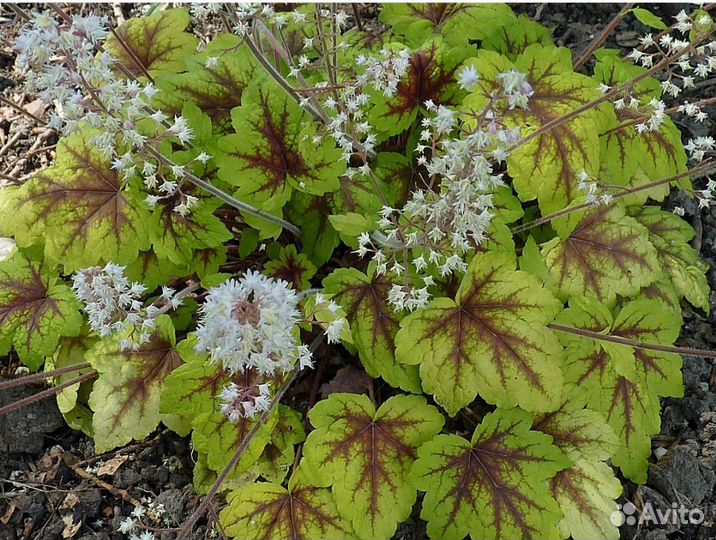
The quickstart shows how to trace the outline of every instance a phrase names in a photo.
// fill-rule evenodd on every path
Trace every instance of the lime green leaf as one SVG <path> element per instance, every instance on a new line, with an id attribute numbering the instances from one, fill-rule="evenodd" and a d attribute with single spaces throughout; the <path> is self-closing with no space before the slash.
<path id="1" fill-rule="evenodd" d="M 646 206 L 639 208 L 630 209 L 629 214 L 649 230 L 649 239 L 656 249 L 661 265 L 673 284 L 676 291 L 680 296 L 684 296 L 695 306 L 701 308 L 708 313 L 710 308 L 710 288 L 705 274 L 709 268 L 708 264 L 700 258 L 698 253 L 689 243 L 695 235 L 695 231 L 685 220 L 670 212 L 661 211 L 658 207 Z"/>
<path id="2" fill-rule="evenodd" d="M 566 239 L 554 238 L 543 246 L 542 252 L 551 275 L 561 292 L 567 296 L 580 295 L 594 296 L 608 304 L 613 304 L 616 295 L 629 296 L 637 293 L 641 287 L 647 286 L 659 278 L 661 270 L 654 247 L 648 240 L 648 231 L 634 219 L 625 215 L 624 209 L 620 207 L 601 207 L 589 213 Z"/>
<path id="3" fill-rule="evenodd" d="M 368 117 L 371 123 L 384 138 L 404 132 L 416 119 L 426 100 L 431 100 L 437 105 L 455 105 L 461 92 L 456 82 L 456 71 L 466 57 L 474 53 L 474 48 L 467 46 L 452 47 L 435 38 L 425 44 L 418 50 L 412 53 L 407 73 L 401 80 L 393 97 L 387 97 L 381 92 L 373 92 L 373 107 L 369 112 Z"/>
<path id="4" fill-rule="evenodd" d="M 537 198 L 543 215 L 560 210 L 576 199 L 579 194 L 577 187 L 579 174 L 584 171 L 594 175 L 598 171 L 600 146 L 596 127 L 606 123 L 607 108 L 598 108 L 589 111 L 568 122 L 558 125 L 516 148 L 508 159 L 508 169 L 521 200 L 526 201 Z M 497 90 L 502 87 L 497 75 L 510 69 L 525 73 L 534 93 L 529 100 L 529 107 L 503 111 L 508 124 L 519 128 L 524 136 L 600 97 L 596 81 L 572 71 L 571 53 L 568 49 L 532 44 L 513 63 L 507 58 L 491 51 L 483 50 L 467 63 L 476 67 L 487 90 Z M 465 109 L 480 112 L 488 102 L 485 94 L 481 89 L 469 95 L 464 102 Z"/>
<path id="5" fill-rule="evenodd" d="M 220 519 L 226 533 L 233 538 L 249 540 L 296 540 L 300 539 L 321 540 L 351 539 L 355 538 L 349 522 L 341 517 L 338 512 L 330 490 L 304 485 L 292 477 L 288 485 L 288 489 L 278 484 L 263 482 L 241 486 L 228 496 L 228 507 L 221 511 Z"/>
<path id="6" fill-rule="evenodd" d="M 361 361 L 369 375 L 373 377 L 382 376 L 389 384 L 414 393 L 420 393 L 421 389 L 418 369 L 414 366 L 407 366 L 396 361 L 394 341 L 400 325 L 400 317 L 389 305 L 387 301 L 388 294 L 394 282 L 384 276 L 377 275 L 371 266 L 368 276 L 354 268 L 344 268 L 336 270 L 323 281 L 324 291 L 328 294 L 332 294 L 335 301 L 344 308 Z"/>
<path id="7" fill-rule="evenodd" d="M 135 440 L 142 440 L 154 430 L 162 419 L 159 409 L 160 398 L 166 377 L 182 363 L 175 347 L 174 329 L 168 316 L 161 316 L 157 321 L 157 327 L 149 342 L 140 346 L 139 351 L 121 350 L 119 338 L 101 340 L 87 353 L 87 358 L 99 374 L 89 399 L 89 405 L 94 412 L 93 425 L 97 453 L 102 453 Z"/>
<path id="8" fill-rule="evenodd" d="M 656 29 L 661 30 L 666 30 L 668 27 L 661 18 L 655 15 L 650 11 L 646 9 L 642 8 L 635 8 L 630 10 L 639 21 L 646 26 Z"/>
<path id="9" fill-rule="evenodd" d="M 218 248 L 225 242 L 233 238 L 233 234 L 227 229 L 219 218 L 214 215 L 214 211 L 222 204 L 217 198 L 203 198 L 197 204 L 188 214 L 184 215 L 174 211 L 175 205 L 180 201 L 167 201 L 167 204 L 158 205 L 153 217 L 156 226 L 151 229 L 157 232 L 151 240 L 157 257 L 167 259 L 177 265 L 187 265 L 193 262 L 195 250 L 206 248 Z M 177 193 L 176 198 L 181 198 Z"/>
<path id="10" fill-rule="evenodd" d="M 313 123 L 310 115 L 291 99 L 285 91 L 272 81 L 260 81 L 246 89 L 242 95 L 242 106 L 232 109 L 232 123 L 236 133 L 220 138 L 219 147 L 223 153 L 215 158 L 220 168 L 219 177 L 228 183 L 238 187 L 237 198 L 258 205 L 273 201 L 280 209 L 289 199 L 293 189 L 319 195 L 336 190 L 339 186 L 338 178 L 345 170 L 345 162 L 341 159 L 342 153 L 331 139 L 325 138 L 315 145 L 310 156 L 300 150 L 302 131 Z"/>
<path id="11" fill-rule="evenodd" d="M 304 446 L 304 463 L 309 481 L 319 486 L 331 485 L 339 513 L 351 522 L 359 538 L 366 540 L 391 537 L 395 532 L 397 524 L 408 517 L 416 498 L 416 490 L 407 483 L 407 475 L 416 455 L 416 448 L 440 431 L 445 420 L 437 409 L 426 404 L 424 397 L 399 395 L 388 399 L 377 411 L 366 395 L 336 393 L 315 405 L 308 415 L 314 428 Z"/>
<path id="12" fill-rule="evenodd" d="M 210 42 L 202 52 L 194 54 L 185 59 L 185 70 L 181 73 L 162 73 L 156 79 L 157 87 L 161 90 L 155 98 L 159 107 L 168 114 L 179 114 L 186 102 L 193 102 L 210 117 L 215 126 L 222 131 L 227 131 L 230 127 L 231 110 L 241 104 L 241 97 L 244 91 L 253 80 L 260 76 L 254 56 L 245 45 L 241 46 L 241 38 L 230 34 L 221 34 Z M 210 58 L 217 60 L 213 60 L 206 64 Z"/>
<path id="13" fill-rule="evenodd" d="M 196 37 L 185 31 L 190 22 L 189 12 L 184 9 L 169 9 L 150 16 L 130 19 L 115 30 L 122 40 L 122 44 L 113 36 L 109 36 L 104 45 L 105 49 L 135 77 L 142 77 L 146 71 L 153 75 L 163 72 L 177 72 L 182 70 L 184 59 L 196 51 L 199 41 Z"/>
<path id="14" fill-rule="evenodd" d="M 423 388 L 452 415 L 475 399 L 478 394 L 490 403 L 503 407 L 518 405 L 530 411 L 547 411 L 558 407 L 561 402 L 561 348 L 554 334 L 546 326 L 563 307 L 531 274 L 516 270 L 514 256 L 502 253 L 488 253 L 475 256 L 469 266 L 454 300 L 447 298 L 436 298 L 427 307 L 404 318 L 396 338 L 398 361 L 410 364 L 419 364 Z"/>
<path id="15" fill-rule="evenodd" d="M 601 165 L 600 180 L 612 184 L 626 186 L 635 186 L 659 179 L 676 175 L 687 170 L 687 157 L 681 141 L 681 134 L 670 118 L 666 118 L 664 123 L 656 130 L 639 134 L 634 125 L 642 121 L 640 115 L 628 107 L 624 107 L 616 111 L 616 118 L 600 136 L 601 152 Z M 614 51 L 602 50 L 596 54 L 595 78 L 610 87 L 620 86 L 643 74 L 645 69 L 622 60 Z M 661 87 L 656 79 L 649 77 L 636 84 L 631 95 L 647 105 L 652 99 L 659 99 L 661 95 Z M 649 198 L 662 201 L 671 190 L 668 185 L 663 185 L 629 196 L 623 200 L 628 204 L 642 204 Z"/>
<path id="16" fill-rule="evenodd" d="M 278 254 L 269 261 L 264 267 L 264 274 L 273 278 L 283 280 L 291 284 L 294 290 L 299 291 L 310 288 L 310 280 L 315 274 L 317 269 L 308 258 L 306 255 L 298 253 L 294 244 L 280 247 Z"/>
<path id="17" fill-rule="evenodd" d="M 220 395 L 222 390 L 231 383 L 231 375 L 223 370 L 220 365 L 210 363 L 208 355 L 195 352 L 196 338 L 193 334 L 176 346 L 176 351 L 184 362 L 166 378 L 160 402 L 160 413 L 186 416 L 193 418 L 203 413 L 209 413 L 220 408 Z"/>
<path id="18" fill-rule="evenodd" d="M 45 370 L 53 369 L 59 369 L 87 363 L 87 353 L 97 341 L 97 337 L 88 335 L 88 329 L 84 327 L 82 331 L 77 337 L 66 337 L 59 344 L 53 356 L 46 361 Z M 80 382 L 64 389 L 56 394 L 57 407 L 63 415 L 72 411 L 78 404 L 78 395 L 80 388 Z M 62 384 L 82 375 L 92 372 L 94 368 L 90 367 L 53 378 L 55 386 Z"/>
<path id="19" fill-rule="evenodd" d="M 677 318 L 682 313 L 679 298 L 671 282 L 665 276 L 661 279 L 646 287 L 642 288 L 639 294 L 633 299 L 646 299 L 658 301 L 665 307 L 676 314 Z"/>
<path id="20" fill-rule="evenodd" d="M 132 182 L 125 186 L 107 160 L 91 145 L 91 140 L 98 132 L 84 130 L 59 140 L 56 164 L 39 173 L 17 190 L 10 194 L 7 222 L 20 247 L 29 246 L 44 238 L 46 259 L 63 264 L 65 271 L 69 272 L 97 264 L 101 261 L 125 264 L 135 260 L 139 251 L 148 248 L 149 211 L 144 202 L 144 196 Z"/>
<path id="21" fill-rule="evenodd" d="M 520 14 L 516 21 L 506 25 L 496 25 L 491 27 L 487 36 L 482 43 L 482 47 L 486 49 L 495 51 L 507 56 L 513 61 L 519 55 L 523 53 L 528 46 L 534 44 L 541 44 L 547 46 L 552 45 L 551 33 L 550 29 L 537 22 L 532 20 L 525 14 Z"/>
<path id="22" fill-rule="evenodd" d="M 393 3 L 382 6 L 379 17 L 382 22 L 391 26 L 395 33 L 406 37 L 412 45 L 419 46 L 433 34 L 441 34 L 448 43 L 459 44 L 466 44 L 468 40 L 483 39 L 492 32 L 495 27 L 504 28 L 516 19 L 512 10 L 505 4 L 482 4 L 472 5 L 461 3 Z"/>
<path id="23" fill-rule="evenodd" d="M 558 448 L 552 444 L 550 436 L 531 430 L 532 416 L 518 409 L 499 410 L 488 414 L 476 429 L 470 442 L 456 435 L 439 435 L 418 449 L 418 459 L 411 470 L 411 480 L 417 488 L 426 493 L 420 517 L 428 521 L 427 532 L 431 539 L 462 540 L 468 533 L 473 539 L 540 538 L 558 538 L 557 525 L 561 515 L 557 502 L 550 492 L 548 481 L 559 471 L 569 466 L 570 462 Z"/>
<path id="24" fill-rule="evenodd" d="M 34 371 L 41 366 L 46 356 L 50 356 L 55 352 L 60 336 L 78 336 L 82 323 L 82 318 L 79 311 L 80 306 L 69 286 L 58 279 L 58 273 L 45 263 L 41 263 L 35 253 L 28 253 L 30 259 L 21 251 L 15 251 L 10 259 L 0 262 L 0 354 L 6 354 L 12 346 L 17 352 L 21 361 Z"/>
<path id="25" fill-rule="evenodd" d="M 656 389 L 649 388 L 648 384 L 656 383 L 659 390 L 666 390 L 670 394 L 678 394 L 680 379 L 674 358 L 658 358 L 663 354 L 613 344 L 583 336 L 560 333 L 560 339 L 565 346 L 565 383 L 569 392 L 581 395 L 590 409 L 600 412 L 619 438 L 620 448 L 611 460 L 630 479 L 641 484 L 646 480 L 647 460 L 651 453 L 651 436 L 660 431 L 660 405 Z M 666 326 L 663 330 L 655 319 L 673 317 L 673 313 L 662 309 L 659 302 L 644 300 L 636 301 L 626 305 L 614 322 L 608 309 L 594 299 L 576 298 L 570 301 L 570 307 L 558 316 L 558 323 L 603 334 L 611 333 L 640 341 L 657 342 L 669 341 L 674 332 L 668 329 L 668 322 L 662 321 Z"/>
<path id="26" fill-rule="evenodd" d="M 558 526 L 563 538 L 571 537 L 575 540 L 610 540 L 619 536 L 618 529 L 610 521 L 610 515 L 618 509 L 614 501 L 622 492 L 621 482 L 615 477 L 612 468 L 604 462 L 616 452 L 619 446 L 618 438 L 599 413 L 581 407 L 573 402 L 567 402 L 556 412 L 543 415 L 535 420 L 534 429 L 552 436 L 553 442 L 573 462 L 572 466 L 559 472 L 550 482 L 552 494 L 558 502 L 564 515 Z"/>

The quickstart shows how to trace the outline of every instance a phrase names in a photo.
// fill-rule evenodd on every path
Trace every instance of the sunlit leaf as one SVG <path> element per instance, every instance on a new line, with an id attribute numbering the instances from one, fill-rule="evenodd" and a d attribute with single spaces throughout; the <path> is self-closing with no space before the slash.
<path id="1" fill-rule="evenodd" d="M 389 305 L 387 300 L 388 292 L 395 283 L 385 276 L 380 276 L 375 273 L 374 267 L 370 267 L 368 276 L 354 268 L 343 268 L 336 270 L 323 280 L 324 292 L 334 295 L 333 299 L 343 307 L 352 330 L 353 340 L 358 349 L 361 361 L 369 375 L 373 377 L 381 376 L 391 385 L 416 393 L 421 393 L 420 379 L 417 367 L 397 362 L 394 341 L 400 325 L 400 317 Z"/>
<path id="2" fill-rule="evenodd" d="M 115 30 L 121 38 L 121 42 L 110 34 L 103 47 L 134 77 L 142 77 L 146 71 L 153 75 L 163 72 L 179 72 L 183 67 L 183 60 L 195 51 L 199 43 L 198 38 L 185 31 L 190 22 L 190 15 L 186 9 L 168 9 L 146 17 L 132 18 L 121 25 Z"/>
<path id="3" fill-rule="evenodd" d="M 407 474 L 416 456 L 416 448 L 440 431 L 445 419 L 437 409 L 426 404 L 424 397 L 399 395 L 389 399 L 377 409 L 366 395 L 336 393 L 315 405 L 308 415 L 314 428 L 304 446 L 304 463 L 307 481 L 319 486 L 331 486 L 340 515 L 349 520 L 360 539 L 390 538 L 395 532 L 397 524 L 408 517 L 416 498 L 416 490 L 407 482 Z"/>
<path id="4" fill-rule="evenodd" d="M 427 307 L 405 317 L 396 338 L 398 361 L 409 364 L 419 364 L 423 388 L 452 415 L 475 399 L 479 395 L 487 401 L 502 407 L 519 406 L 532 411 L 549 411 L 561 404 L 561 348 L 554 334 L 546 326 L 561 309 L 561 304 L 531 274 L 515 270 L 515 257 L 504 253 L 488 253 L 475 256 L 471 262 L 454 300 L 447 298 L 436 298 Z"/>
<path id="5" fill-rule="evenodd" d="M 467 535 L 476 540 L 500 540 L 508 538 L 542 539 L 559 537 L 557 526 L 561 516 L 560 509 L 550 490 L 549 481 L 559 471 L 570 466 L 570 462 L 559 448 L 553 444 L 549 435 L 529 430 L 533 420 L 530 414 L 516 408 L 507 410 L 501 409 L 487 415 L 476 429 L 470 441 L 456 435 L 439 435 L 418 449 L 418 459 L 411 470 L 411 480 L 418 489 L 426 492 L 420 517 L 428 521 L 427 532 L 431 539 L 461 540 Z"/>

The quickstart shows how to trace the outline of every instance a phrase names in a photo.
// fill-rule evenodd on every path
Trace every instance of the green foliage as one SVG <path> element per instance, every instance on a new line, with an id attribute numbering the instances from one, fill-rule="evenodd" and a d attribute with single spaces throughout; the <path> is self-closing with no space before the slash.
<path id="1" fill-rule="evenodd" d="M 189 123 L 193 144 L 183 146 L 137 110 L 137 129 L 157 152 L 199 178 L 178 178 L 179 190 L 149 205 L 141 167 L 122 167 L 96 148 L 103 131 L 82 123 L 58 140 L 56 162 L 20 185 L 0 188 L 0 234 L 14 238 L 18 251 L 0 263 L 0 354 L 12 352 L 30 369 L 63 369 L 87 362 L 92 366 L 53 377 L 57 386 L 89 373 L 97 377 L 58 391 L 57 402 L 69 425 L 92 436 L 100 453 L 149 436 L 161 423 L 191 439 L 196 458 L 193 485 L 204 495 L 242 448 L 220 488 L 227 500 L 219 519 L 228 537 L 254 539 L 392 538 L 417 505 L 432 539 L 572 538 L 576 540 L 610 540 L 620 533 L 609 519 L 623 490 L 615 470 L 634 483 L 646 481 L 653 436 L 660 431 L 660 398 L 683 396 L 681 356 L 648 345 L 673 346 L 682 328 L 682 308 L 710 312 L 708 267 L 692 244 L 696 232 L 683 217 L 657 207 L 675 185 L 691 190 L 691 179 L 662 181 L 689 170 L 680 130 L 668 116 L 658 128 L 639 133 L 646 105 L 663 97 L 661 80 L 613 50 L 598 49 L 593 62 L 575 72 L 571 51 L 553 44 L 549 29 L 501 4 L 402 4 L 381 5 L 379 20 L 390 28 L 380 35 L 351 28 L 326 60 L 318 43 L 330 28 L 315 25 L 315 6 L 304 6 L 243 37 L 222 32 L 199 49 L 187 9 L 160 9 L 122 24 L 102 46 L 119 60 L 115 74 L 156 84 L 152 105 Z M 208 291 L 249 270 L 290 283 L 304 313 L 295 335 L 314 350 L 318 369 L 267 375 L 254 368 L 233 372 L 197 346 L 198 320 Z M 449 276 L 431 259 L 422 278 L 412 271 L 433 246 L 379 233 L 386 225 L 425 217 L 398 213 L 419 189 L 441 201 L 451 177 L 433 172 L 435 155 L 460 157 L 489 104 L 501 127 L 515 129 L 514 140 L 471 145 L 464 189 L 472 188 L 487 157 L 502 180 L 490 195 L 490 222 L 484 240 L 469 238 L 457 271 Z M 154 329 L 137 350 L 125 347 L 129 328 L 101 338 L 85 324 L 70 281 L 76 271 L 111 263 L 125 267 L 128 280 L 145 284 L 142 301 L 161 310 Z M 404 54 L 408 66 L 392 94 L 367 83 L 359 87 L 368 100 L 353 124 L 367 123 L 375 135 L 366 153 L 354 152 L 342 137 L 347 112 L 330 104 L 365 68 L 359 57 L 381 58 L 380 50 Z M 268 383 L 273 396 L 287 390 L 283 401 L 254 416 L 228 419 L 223 392 L 231 384 L 245 389 Z M 525 108 L 498 98 L 510 69 L 523 74 L 532 92 Z M 432 300 L 412 312 L 396 311 L 389 300 L 397 287 L 423 288 Z M 593 207 L 586 204 L 585 175 L 616 196 Z M 603 92 L 625 86 L 642 107 L 616 106 Z M 399 255 L 384 264 L 360 252 L 367 238 L 374 249 L 389 247 Z M 455 121 L 434 148 L 429 127 L 441 113 Z M 629 10 L 644 25 L 662 31 L 666 24 L 644 8 Z M 167 304 L 164 287 L 190 291 L 181 308 Z M 295 236 L 235 200 L 300 228 Z M 714 26 L 699 9 L 691 39 Z M 347 324 L 321 344 L 320 333 L 345 316 Z M 475 68 L 480 80 L 465 84 L 464 69 Z M 201 182 L 225 193 L 221 198 L 196 185 Z M 188 212 L 180 211 L 187 195 L 197 202 Z M 295 77 L 296 62 L 310 64 Z M 172 177 L 162 164 L 156 174 Z"/>

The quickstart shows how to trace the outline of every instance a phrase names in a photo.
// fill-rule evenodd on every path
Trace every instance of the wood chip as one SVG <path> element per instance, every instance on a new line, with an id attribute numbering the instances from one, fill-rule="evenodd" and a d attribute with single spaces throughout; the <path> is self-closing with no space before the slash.
<path id="1" fill-rule="evenodd" d="M 113 476 L 119 468 L 128 458 L 128 456 L 117 456 L 107 461 L 100 465 L 97 471 L 97 476 Z"/>
<path id="2" fill-rule="evenodd" d="M 63 517 L 62 520 L 65 525 L 62 533 L 62 537 L 66 539 L 71 538 L 76 534 L 82 525 L 82 521 L 75 523 L 71 514 Z"/>

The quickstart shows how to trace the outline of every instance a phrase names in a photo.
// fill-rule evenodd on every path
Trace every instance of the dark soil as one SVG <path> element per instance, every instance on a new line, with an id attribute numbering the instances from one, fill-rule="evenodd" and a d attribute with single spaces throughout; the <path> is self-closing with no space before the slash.
<path id="1" fill-rule="evenodd" d="M 103 456 L 96 456 L 91 439 L 67 427 L 51 398 L 0 417 L 0 540 L 51 540 L 70 537 L 79 540 L 119 540 L 127 537 L 117 531 L 121 520 L 130 515 L 136 502 L 162 509 L 155 517 L 145 516 L 143 522 L 166 530 L 156 532 L 156 537 L 167 540 L 175 537 L 171 529 L 185 520 L 199 501 L 191 485 L 193 464 L 190 441 L 165 430 L 140 443 Z M 665 510 L 675 503 L 702 508 L 707 519 L 698 526 L 650 526 L 639 529 L 625 525 L 621 530 L 623 539 L 663 540 L 668 539 L 716 539 L 716 373 L 714 361 L 686 356 L 684 363 L 685 398 L 663 400 L 662 433 L 653 439 L 654 455 L 645 487 L 625 482 L 622 503 L 631 501 L 639 508 L 646 500 Z M 0 185 L 11 181 L 7 177 L 23 179 L 52 162 L 57 135 L 0 102 Z M 577 55 L 622 7 L 615 4 L 520 4 L 513 8 L 534 17 L 552 29 L 557 43 L 572 48 Z M 40 117 L 45 111 L 32 96 L 24 94 L 13 68 L 14 56 L 10 46 L 19 27 L 6 9 L 0 19 L 0 94 Z M 716 291 L 716 208 L 698 212 L 692 201 L 673 193 L 666 207 L 682 206 L 698 233 L 694 245 L 712 266 L 709 276 L 710 287 Z M 711 316 L 685 308 L 681 345 L 716 350 L 716 295 L 712 294 Z M 632 21 L 620 25 L 607 42 L 607 46 L 629 50 L 644 30 Z M 399 526 L 395 539 L 412 540 L 427 538 L 418 503 L 411 519 Z M 675 119 L 687 138 L 707 134 L 716 135 L 716 128 L 711 120 L 699 125 L 685 118 Z M 0 393 L 0 406 L 41 390 L 38 386 Z M 667 20 L 677 13 L 682 5 L 652 5 L 648 6 Z M 0 378 L 14 374 L 18 365 L 11 357 L 0 361 Z M 716 79 L 704 82 L 696 92 L 701 98 L 713 95 Z M 204 520 L 191 538 L 213 537 Z M 375 17 L 374 6 L 363 7 L 365 17 Z M 124 16 L 132 16 L 133 6 L 123 5 Z M 106 4 L 99 9 L 112 16 L 112 10 Z M 212 522 L 217 514 L 212 510 L 207 518 Z M 709 111 L 716 118 L 716 107 Z"/>

